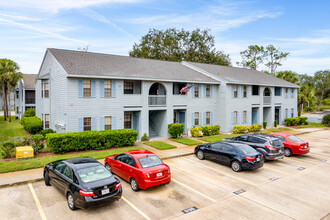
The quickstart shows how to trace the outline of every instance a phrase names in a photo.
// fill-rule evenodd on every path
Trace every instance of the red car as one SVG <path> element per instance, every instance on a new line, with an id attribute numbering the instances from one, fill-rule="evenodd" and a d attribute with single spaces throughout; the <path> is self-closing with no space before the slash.
<path id="1" fill-rule="evenodd" d="M 170 167 L 164 163 L 158 156 L 151 152 L 146 150 L 133 150 L 121 154 L 113 155 L 106 157 L 105 162 L 105 167 L 109 170 L 123 179 L 130 182 L 132 190 L 137 191 L 140 189 L 146 189 L 155 186 L 170 183 L 171 179 Z"/>
<path id="2" fill-rule="evenodd" d="M 309 143 L 300 139 L 297 137 L 290 134 L 282 133 L 278 132 L 280 133 L 270 133 L 270 135 L 273 135 L 281 140 L 284 146 L 285 157 L 286 156 L 288 157 L 294 155 L 307 154 L 310 150 Z"/>

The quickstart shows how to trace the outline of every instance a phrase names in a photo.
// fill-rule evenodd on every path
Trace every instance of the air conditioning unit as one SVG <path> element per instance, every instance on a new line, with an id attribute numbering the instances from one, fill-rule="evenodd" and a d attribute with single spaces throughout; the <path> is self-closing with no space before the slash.
<path id="1" fill-rule="evenodd" d="M 65 129 L 65 124 L 60 122 L 55 122 L 55 127 L 58 128 Z"/>

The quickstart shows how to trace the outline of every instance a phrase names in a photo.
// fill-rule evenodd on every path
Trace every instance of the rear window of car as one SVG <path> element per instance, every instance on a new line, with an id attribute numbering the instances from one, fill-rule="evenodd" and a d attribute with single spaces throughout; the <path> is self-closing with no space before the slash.
<path id="1" fill-rule="evenodd" d="M 302 142 L 302 140 L 295 136 L 288 136 L 288 138 L 294 142 Z"/>
<path id="2" fill-rule="evenodd" d="M 257 151 L 251 147 L 247 145 L 236 145 L 238 148 L 239 149 L 245 154 L 253 154 L 257 153 Z"/>
<path id="3" fill-rule="evenodd" d="M 138 159 L 140 164 L 142 168 L 154 167 L 155 166 L 161 165 L 164 163 L 157 157 L 159 156 L 154 155 L 153 156 L 149 156 L 141 158 Z"/>
<path id="4" fill-rule="evenodd" d="M 81 180 L 85 183 L 96 181 L 108 178 L 112 176 L 112 175 L 105 167 L 101 165 L 97 165 L 97 166 L 88 167 L 86 168 L 82 168 L 77 170 L 77 173 Z"/>
<path id="5" fill-rule="evenodd" d="M 273 140 L 272 143 L 273 145 L 278 146 L 282 146 L 283 145 L 281 141 L 279 140 Z"/>

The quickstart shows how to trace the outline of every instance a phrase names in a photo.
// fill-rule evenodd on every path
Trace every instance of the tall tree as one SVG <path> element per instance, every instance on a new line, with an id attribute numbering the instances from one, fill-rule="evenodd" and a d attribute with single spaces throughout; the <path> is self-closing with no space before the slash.
<path id="1" fill-rule="evenodd" d="M 135 57 L 154 59 L 160 60 L 175 61 L 179 62 L 183 60 L 187 61 L 213 64 L 229 66 L 231 64 L 229 56 L 222 51 L 216 50 L 214 37 L 210 33 L 209 29 L 203 30 L 197 29 L 191 32 L 172 28 L 165 30 L 150 29 L 148 33 L 142 37 L 140 43 L 134 43 L 133 48 L 129 53 L 130 56 Z"/>
<path id="2" fill-rule="evenodd" d="M 267 46 L 266 49 L 265 53 L 267 62 L 265 65 L 270 69 L 270 74 L 274 76 L 275 76 L 277 67 L 282 65 L 281 61 L 285 59 L 290 54 L 287 52 L 281 52 L 278 47 L 278 49 L 277 49 L 272 45 L 271 44 Z"/>
<path id="3" fill-rule="evenodd" d="M 276 77 L 287 81 L 292 83 L 297 84 L 299 81 L 298 74 L 293 72 L 294 71 L 281 71 L 276 74 Z"/>
<path id="4" fill-rule="evenodd" d="M 254 45 L 250 45 L 247 50 L 240 52 L 242 59 L 241 63 L 237 62 L 237 64 L 243 66 L 243 68 L 254 69 L 255 71 L 258 67 L 263 61 L 263 60 L 265 57 L 266 56 L 264 47 L 262 46 Z"/>
<path id="5" fill-rule="evenodd" d="M 317 71 L 314 76 L 314 86 L 317 99 L 317 111 L 320 111 L 321 103 L 321 101 L 325 98 L 325 94 L 326 94 L 329 92 L 330 88 L 330 70 L 325 70 L 323 71 Z"/>

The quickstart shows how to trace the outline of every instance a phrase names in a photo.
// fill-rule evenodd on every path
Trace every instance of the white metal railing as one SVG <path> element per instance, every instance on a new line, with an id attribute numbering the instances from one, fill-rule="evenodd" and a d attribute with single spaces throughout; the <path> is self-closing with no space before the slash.
<path id="1" fill-rule="evenodd" d="M 264 96 L 263 99 L 263 103 L 267 105 L 270 105 L 271 103 L 271 97 L 269 96 Z"/>
<path id="2" fill-rule="evenodd" d="M 149 106 L 166 106 L 166 95 L 149 95 L 149 101 L 148 99 Z"/>

